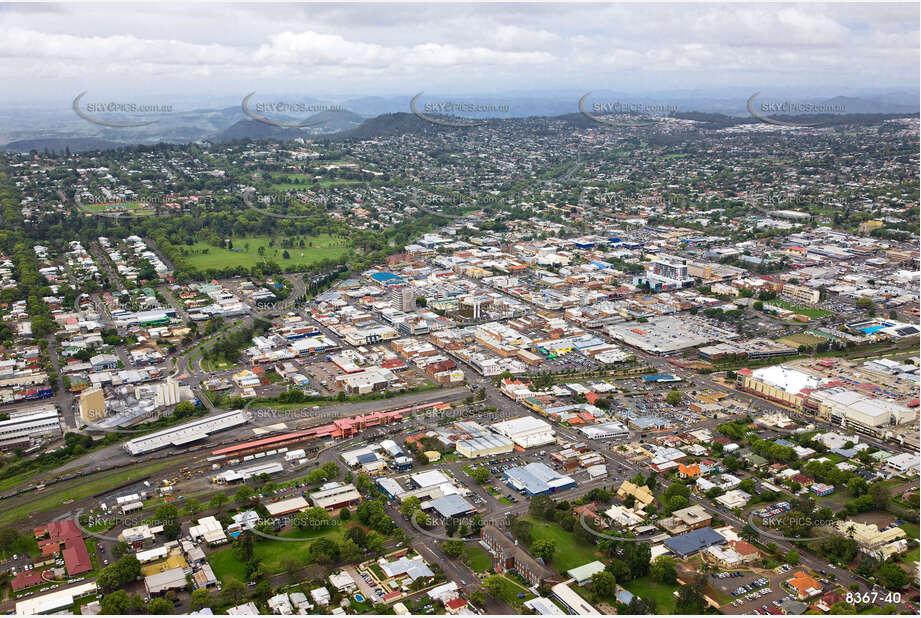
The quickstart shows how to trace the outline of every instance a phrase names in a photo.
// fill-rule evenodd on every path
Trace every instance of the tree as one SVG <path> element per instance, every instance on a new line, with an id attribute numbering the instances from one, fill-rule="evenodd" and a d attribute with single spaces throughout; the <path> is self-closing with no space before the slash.
<path id="1" fill-rule="evenodd" d="M 882 480 L 869 485 L 868 493 L 872 499 L 873 505 L 879 510 L 885 510 L 890 500 L 890 491 L 887 485 Z"/>
<path id="2" fill-rule="evenodd" d="M 535 556 L 543 559 L 545 563 L 549 563 L 551 561 L 556 549 L 555 542 L 549 539 L 543 539 L 535 542 L 531 548 L 532 552 Z"/>
<path id="3" fill-rule="evenodd" d="M 202 508 L 200 502 L 196 499 L 190 498 L 186 500 L 185 506 L 185 510 L 188 514 L 193 515 L 199 512 Z"/>
<path id="4" fill-rule="evenodd" d="M 598 598 L 606 600 L 615 598 L 617 588 L 617 582 L 613 574 L 607 571 L 602 571 L 592 575 L 591 579 L 593 592 Z"/>
<path id="5" fill-rule="evenodd" d="M 448 518 L 445 522 L 445 533 L 449 536 L 454 536 L 457 532 L 459 525 L 458 521 L 453 518 Z"/>
<path id="6" fill-rule="evenodd" d="M 163 534 L 169 539 L 173 540 L 178 538 L 181 530 L 178 508 L 172 504 L 164 504 L 157 508 L 154 519 L 155 518 L 159 524 L 163 526 Z"/>
<path id="7" fill-rule="evenodd" d="M 492 575 L 487 577 L 483 581 L 483 588 L 489 596 L 495 599 L 501 599 L 501 595 L 505 587 L 503 580 L 503 578 L 497 575 Z"/>
<path id="8" fill-rule="evenodd" d="M 529 515 L 550 521 L 554 520 L 555 505 L 550 497 L 546 495 L 539 495 L 532 498 L 529 505 Z"/>
<path id="9" fill-rule="evenodd" d="M 243 583 L 234 579 L 232 579 L 224 584 L 220 595 L 223 604 L 234 605 L 238 605 L 246 595 L 246 590 Z"/>
<path id="10" fill-rule="evenodd" d="M 666 396 L 666 402 L 671 405 L 678 405 L 681 401 L 682 397 L 680 392 L 677 390 L 671 390 Z"/>
<path id="11" fill-rule="evenodd" d="M 489 481 L 490 477 L 489 471 L 483 467 L 479 467 L 472 470 L 470 475 L 474 480 L 481 484 L 484 484 Z"/>
<path id="12" fill-rule="evenodd" d="M 227 495 L 223 493 L 216 493 L 209 501 L 209 507 L 216 510 L 221 508 L 225 504 L 230 501 Z"/>
<path id="13" fill-rule="evenodd" d="M 891 590 L 899 590 L 905 587 L 908 582 L 908 575 L 897 563 L 889 561 L 883 564 L 878 570 L 877 575 L 885 586 Z"/>
<path id="14" fill-rule="evenodd" d="M 400 513 L 406 517 L 410 517 L 420 508 L 421 500 L 415 496 L 409 496 L 402 501 L 400 508 Z"/>
<path id="15" fill-rule="evenodd" d="M 441 548 L 444 554 L 452 558 L 460 557 L 464 552 L 466 548 L 464 541 L 458 540 L 450 540 L 442 543 Z"/>
<path id="16" fill-rule="evenodd" d="M 795 549 L 791 549 L 785 554 L 784 558 L 786 563 L 794 566 L 798 564 L 800 560 L 800 555 Z"/>
<path id="17" fill-rule="evenodd" d="M 211 593 L 206 589 L 196 589 L 191 594 L 190 607 L 193 611 L 198 610 L 211 605 L 212 601 Z"/>
<path id="18" fill-rule="evenodd" d="M 123 590 L 118 590 L 110 594 L 103 596 L 100 602 L 101 612 L 104 615 L 122 615 L 126 614 L 130 606 L 127 592 Z"/>
<path id="19" fill-rule="evenodd" d="M 676 610 L 681 613 L 690 614 L 701 614 L 706 606 L 703 595 L 707 581 L 704 574 L 700 573 L 685 585 L 679 589 L 679 594 L 676 603 Z"/>
<path id="20" fill-rule="evenodd" d="M 355 563 L 361 561 L 364 556 L 364 551 L 354 540 L 346 538 L 342 543 L 340 547 L 340 556 L 341 560 L 347 563 Z"/>
<path id="21" fill-rule="evenodd" d="M 160 615 L 172 614 L 175 606 L 164 598 L 153 598 L 147 605 L 147 614 Z"/>
<path id="22" fill-rule="evenodd" d="M 756 541 L 760 537 L 758 530 L 750 524 L 746 523 L 743 527 L 741 531 L 740 535 L 743 539 L 747 541 L 752 542 Z"/>
<path id="23" fill-rule="evenodd" d="M 650 575 L 653 580 L 666 584 L 673 584 L 677 582 L 676 561 L 672 557 L 663 555 L 655 559 L 652 563 L 650 569 Z"/>
<path id="24" fill-rule="evenodd" d="M 234 493 L 234 498 L 237 503 L 242 504 L 249 502 L 255 492 L 250 486 L 243 485 Z"/>
<path id="25" fill-rule="evenodd" d="M 855 606 L 844 601 L 840 601 L 833 604 L 829 609 L 829 614 L 834 615 L 856 615 L 857 611 Z"/>

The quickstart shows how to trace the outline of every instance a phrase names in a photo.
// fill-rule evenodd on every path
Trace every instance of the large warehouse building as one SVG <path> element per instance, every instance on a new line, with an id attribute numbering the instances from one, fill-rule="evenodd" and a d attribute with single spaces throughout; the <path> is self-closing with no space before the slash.
<path id="1" fill-rule="evenodd" d="M 244 410 L 237 410 L 203 418 L 169 429 L 157 432 L 126 442 L 123 447 L 131 455 L 141 455 L 171 446 L 183 446 L 207 438 L 210 434 L 226 430 L 249 422 L 250 418 L 248 413 Z"/>
<path id="2" fill-rule="evenodd" d="M 522 448 L 528 448 L 542 446 L 556 442 L 555 434 L 550 424 L 540 419 L 529 416 L 523 416 L 491 425 L 492 430 L 509 439 Z"/>
<path id="3" fill-rule="evenodd" d="M 518 467 L 510 468 L 505 471 L 505 478 L 508 485 L 517 491 L 524 491 L 530 496 L 554 493 L 558 491 L 569 489 L 575 486 L 575 482 L 571 477 L 562 475 L 543 463 L 537 462 Z"/>
<path id="4" fill-rule="evenodd" d="M 742 390 L 796 409 L 801 409 L 805 396 L 808 392 L 821 386 L 822 382 L 819 377 L 785 365 L 777 365 L 754 370 L 742 369 L 737 372 L 737 386 Z"/>
<path id="5" fill-rule="evenodd" d="M 808 407 L 816 406 L 818 416 L 833 423 L 852 428 L 857 432 L 876 437 L 881 436 L 884 427 L 908 423 L 918 418 L 918 412 L 896 402 L 871 397 L 842 387 L 834 387 L 810 393 L 807 402 Z"/>

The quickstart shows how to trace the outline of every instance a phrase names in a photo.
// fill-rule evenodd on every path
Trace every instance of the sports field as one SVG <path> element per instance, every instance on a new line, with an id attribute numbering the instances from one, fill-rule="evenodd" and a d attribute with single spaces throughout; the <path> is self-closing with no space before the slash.
<path id="1" fill-rule="evenodd" d="M 296 264 L 308 265 L 326 258 L 338 259 L 349 251 L 348 241 L 343 238 L 325 235 L 295 238 L 295 246 L 287 249 L 280 246 L 283 239 L 279 237 L 274 239 L 274 246 L 269 246 L 270 237 L 241 237 L 232 239 L 233 249 L 219 248 L 204 242 L 200 242 L 185 248 L 188 252 L 185 258 L 191 266 L 203 270 L 213 268 L 221 268 L 237 266 L 251 267 L 259 262 L 272 261 L 283 267 Z M 302 238 L 305 246 L 301 248 L 299 244 Z M 260 256 L 260 247 L 264 250 Z M 287 259 L 284 252 L 288 253 Z"/>

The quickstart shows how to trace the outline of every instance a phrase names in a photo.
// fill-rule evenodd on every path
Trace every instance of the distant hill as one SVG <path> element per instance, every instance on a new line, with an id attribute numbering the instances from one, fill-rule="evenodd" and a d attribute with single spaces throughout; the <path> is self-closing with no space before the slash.
<path id="1" fill-rule="evenodd" d="M 364 120 L 360 115 L 344 110 L 339 112 L 322 112 L 309 117 L 306 122 L 319 123 L 313 126 L 302 128 L 287 128 L 275 126 L 247 118 L 239 121 L 207 138 L 215 142 L 222 142 L 247 139 L 254 140 L 272 139 L 282 141 L 288 141 L 298 138 L 311 139 L 353 129 L 359 126 Z"/>
<path id="2" fill-rule="evenodd" d="M 64 153 L 68 147 L 71 152 L 80 152 L 98 150 L 107 150 L 121 148 L 128 144 L 95 138 L 75 137 L 73 138 L 40 138 L 15 141 L 2 146 L 2 150 L 13 152 L 29 152 L 34 150 L 42 153 L 46 150 L 58 153 Z"/>

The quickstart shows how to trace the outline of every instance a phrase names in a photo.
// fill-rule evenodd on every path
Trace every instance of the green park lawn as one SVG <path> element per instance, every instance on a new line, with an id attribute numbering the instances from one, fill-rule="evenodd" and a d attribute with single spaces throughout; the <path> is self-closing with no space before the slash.
<path id="1" fill-rule="evenodd" d="M 213 246 L 205 242 L 199 242 L 185 248 L 188 252 L 185 258 L 189 265 L 200 270 L 240 266 L 249 268 L 262 261 L 272 261 L 283 267 L 291 265 L 308 265 L 327 258 L 335 260 L 346 254 L 349 249 L 348 242 L 344 239 L 323 234 L 304 238 L 305 248 L 297 246 L 287 249 L 289 257 L 284 257 L 285 249 L 279 246 L 282 238 L 276 238 L 275 246 L 269 247 L 270 238 L 257 236 L 233 238 L 233 247 L 242 251 L 232 250 Z M 259 247 L 264 247 L 264 256 L 259 255 Z"/>
<path id="2" fill-rule="evenodd" d="M 498 579 L 502 584 L 502 588 L 497 596 L 514 608 L 520 611 L 525 601 L 535 598 L 534 594 L 524 587 L 502 575 L 490 576 Z M 519 593 L 523 593 L 523 598 L 519 598 Z"/>
<path id="3" fill-rule="evenodd" d="M 468 556 L 467 561 L 468 566 L 475 572 L 485 572 L 491 569 L 493 565 L 493 562 L 490 556 L 481 548 L 478 545 L 474 544 L 467 547 L 467 553 Z"/>
<path id="4" fill-rule="evenodd" d="M 775 299 L 768 301 L 764 301 L 765 304 L 768 304 L 783 308 L 812 318 L 819 318 L 832 314 L 833 312 L 827 310 L 809 307 L 804 305 L 800 305 L 779 299 Z"/>
<path id="5" fill-rule="evenodd" d="M 917 539 L 919 538 L 919 525 L 915 523 L 907 522 L 900 526 L 906 533 L 909 537 Z"/>
<path id="6" fill-rule="evenodd" d="M 256 536 L 253 545 L 254 556 L 260 564 L 264 565 L 268 573 L 275 574 L 284 571 L 284 563 L 288 557 L 293 557 L 303 565 L 310 564 L 309 548 L 313 540 L 327 538 L 339 544 L 344 540 L 345 527 L 340 525 L 332 525 L 327 527 L 304 531 L 295 529 L 284 532 L 277 536 L 306 540 L 300 541 L 287 541 L 267 539 Z M 218 579 L 226 582 L 229 577 L 245 583 L 246 574 L 245 566 L 235 555 L 232 546 L 228 547 L 208 555 L 208 559 Z"/>
<path id="7" fill-rule="evenodd" d="M 561 574 L 569 569 L 583 565 L 597 559 L 598 555 L 595 547 L 589 543 L 575 538 L 572 533 L 565 530 L 557 524 L 528 518 L 527 519 L 532 525 L 531 534 L 532 538 L 531 545 L 538 540 L 552 540 L 555 544 L 555 552 L 552 559 L 552 564 Z"/>

